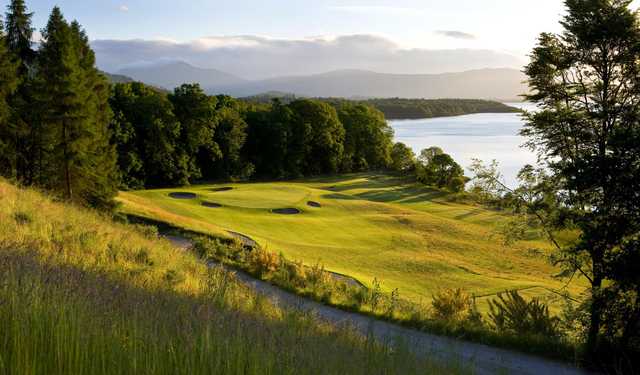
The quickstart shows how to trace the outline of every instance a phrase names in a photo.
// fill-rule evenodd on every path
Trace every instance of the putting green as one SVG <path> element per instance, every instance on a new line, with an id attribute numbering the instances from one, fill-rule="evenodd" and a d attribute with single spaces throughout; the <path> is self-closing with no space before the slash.
<path id="1" fill-rule="evenodd" d="M 451 202 L 449 194 L 402 181 L 395 177 L 381 174 L 356 174 L 343 176 L 290 182 L 202 185 L 185 188 L 122 192 L 119 196 L 124 212 L 169 222 L 184 228 L 228 236 L 227 231 L 239 232 L 251 237 L 270 250 L 283 253 L 287 258 L 310 264 L 321 263 L 329 270 L 352 276 L 368 285 L 377 277 L 386 290 L 399 289 L 400 295 L 415 301 L 428 302 L 436 291 L 443 288 L 462 288 L 479 296 L 485 296 L 509 289 L 522 289 L 529 296 L 542 297 L 557 308 L 564 283 L 551 277 L 559 271 L 548 263 L 545 255 L 550 249 L 549 243 L 535 236 L 511 246 L 504 246 L 494 228 L 506 218 L 502 214 L 479 206 Z M 169 194 L 177 191 L 196 193 L 196 199 L 172 199 Z M 569 285 L 567 290 L 576 297 L 585 287 L 580 280 Z M 293 215 L 275 214 L 272 209 L 295 208 L 301 213 Z M 202 206 L 202 202 L 215 202 L 223 206 L 215 209 Z M 487 297 L 481 297 L 479 306 L 485 310 Z M 308 201 L 317 202 L 321 207 L 309 207 Z M 233 187 L 225 191 L 212 191 L 221 187 Z"/>

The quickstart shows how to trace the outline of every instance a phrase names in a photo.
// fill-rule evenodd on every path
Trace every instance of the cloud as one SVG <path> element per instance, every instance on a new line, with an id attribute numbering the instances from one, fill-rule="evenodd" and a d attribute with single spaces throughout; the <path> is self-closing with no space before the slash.
<path id="1" fill-rule="evenodd" d="M 333 11 L 353 13 L 365 13 L 369 14 L 373 13 L 380 14 L 412 14 L 421 13 L 422 10 L 414 8 L 405 7 L 387 6 L 331 6 L 329 9 Z"/>
<path id="2" fill-rule="evenodd" d="M 127 12 L 129 11 L 129 7 L 128 6 L 123 4 L 119 6 L 119 10 L 122 12 Z"/>
<path id="3" fill-rule="evenodd" d="M 181 60 L 199 67 L 217 69 L 249 79 L 258 79 L 279 76 L 315 74 L 340 69 L 358 69 L 389 73 L 423 74 L 470 70 L 474 69 L 508 67 L 521 68 L 523 59 L 510 54 L 488 50 L 455 49 L 449 50 L 405 49 L 388 39 L 373 35 L 363 34 L 332 37 L 326 36 L 301 39 L 277 39 L 253 35 L 241 36 L 210 36 L 187 42 L 180 42 L 169 40 L 96 40 L 92 42 L 100 68 L 112 72 L 133 65 Z"/>
<path id="4" fill-rule="evenodd" d="M 439 30 L 435 32 L 435 33 L 443 36 L 458 39 L 470 40 L 477 39 L 475 35 L 455 30 Z"/>

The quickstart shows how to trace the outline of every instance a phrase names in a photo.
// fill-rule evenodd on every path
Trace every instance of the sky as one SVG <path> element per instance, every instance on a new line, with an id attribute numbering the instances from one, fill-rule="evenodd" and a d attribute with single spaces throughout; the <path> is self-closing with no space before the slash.
<path id="1" fill-rule="evenodd" d="M 259 58 L 261 52 L 273 59 L 291 58 L 287 65 L 305 65 L 310 61 L 304 59 L 306 49 L 314 50 L 309 55 L 329 61 L 327 68 L 385 69 L 389 72 L 432 73 L 447 71 L 445 58 L 441 64 L 424 64 L 430 52 L 438 51 L 442 54 L 454 50 L 449 60 L 460 57 L 460 50 L 478 51 L 477 64 L 472 55 L 464 57 L 469 63 L 451 65 L 451 70 L 475 69 L 482 63 L 490 67 L 521 67 L 541 31 L 559 32 L 558 22 L 563 12 L 562 0 L 314 0 L 152 0 L 27 0 L 28 7 L 35 12 L 34 25 L 39 29 L 44 26 L 51 8 L 58 4 L 68 19 L 77 19 L 86 29 L 98 52 L 98 64 L 112 71 L 131 65 L 149 63 L 159 60 L 182 60 L 209 68 L 226 68 L 249 78 L 261 78 L 282 74 L 278 69 L 253 72 L 254 65 L 234 67 L 240 57 Z M 417 50 L 425 56 L 403 63 L 388 63 L 394 59 L 398 60 Z M 306 70 L 299 66 L 292 73 L 311 73 L 321 69 L 320 63 Z M 326 47 L 344 41 L 346 37 L 349 42 L 345 50 Z M 354 55 L 341 62 L 338 56 L 327 56 L 343 52 Z M 375 51 L 379 52 L 387 62 L 378 63 Z M 376 60 L 368 65 L 358 60 L 364 58 Z M 5 6 L 9 0 L 0 0 L 0 5 Z M 367 53 L 353 52 L 363 48 Z"/>

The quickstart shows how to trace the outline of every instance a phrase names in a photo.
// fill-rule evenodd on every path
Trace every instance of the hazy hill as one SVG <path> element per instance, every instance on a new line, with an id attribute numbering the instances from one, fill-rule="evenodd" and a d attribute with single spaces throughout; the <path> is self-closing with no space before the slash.
<path id="1" fill-rule="evenodd" d="M 199 83 L 209 94 L 226 94 L 239 97 L 253 96 L 269 92 L 288 93 L 303 97 L 386 98 L 422 98 L 426 99 L 449 98 L 482 99 L 517 100 L 526 91 L 525 78 L 522 73 L 514 69 L 484 69 L 455 73 L 433 74 L 390 74 L 359 70 L 341 70 L 306 76 L 287 76 L 263 80 L 251 81 L 214 69 L 205 69 L 196 67 L 184 62 L 173 62 L 121 69 L 118 74 L 152 85 L 170 90 L 184 83 Z"/>
<path id="2" fill-rule="evenodd" d="M 195 67 L 184 62 L 172 62 L 161 64 L 126 68 L 119 71 L 119 74 L 129 76 L 136 80 L 152 85 L 171 90 L 176 87 L 184 83 L 198 83 L 203 87 L 221 87 L 240 85 L 246 82 L 245 80 L 236 76 L 214 69 L 206 69 Z"/>
<path id="3" fill-rule="evenodd" d="M 118 74 L 113 74 L 102 71 L 101 73 L 105 75 L 109 80 L 110 82 L 114 84 L 119 83 L 127 83 L 135 81 L 130 77 L 124 75 Z"/>
<path id="4" fill-rule="evenodd" d="M 440 98 L 494 99 L 515 100 L 526 91 L 525 78 L 521 72 L 513 69 L 483 69 L 457 73 L 414 75 L 388 74 L 357 70 L 343 70 L 308 76 L 292 76 L 249 82 L 239 85 L 223 86 L 219 85 L 211 86 L 204 85 L 210 93 L 225 93 L 237 96 L 247 96 L 274 91 L 291 93 L 299 96 L 318 97 L 363 97 L 390 98 L 394 97 L 435 99 Z"/>

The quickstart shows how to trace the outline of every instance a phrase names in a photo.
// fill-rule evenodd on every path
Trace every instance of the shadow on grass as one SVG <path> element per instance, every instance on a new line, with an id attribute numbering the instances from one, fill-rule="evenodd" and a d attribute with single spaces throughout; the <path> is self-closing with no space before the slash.
<path id="1" fill-rule="evenodd" d="M 41 259 L 38 253 L 16 252 L 2 248 L 0 254 L 0 300 L 4 302 L 0 306 L 0 352 L 4 355 L 0 368 L 9 368 L 14 373 L 58 373 L 62 367 L 65 373 L 227 373 L 232 370 L 251 368 L 257 373 L 370 373 L 369 365 L 388 373 L 396 372 L 421 373 L 431 366 L 402 350 L 399 361 L 386 349 L 373 342 L 365 343 L 349 329 L 337 330 L 320 327 L 312 316 L 287 310 L 281 318 L 275 318 L 263 297 L 247 293 L 236 280 L 234 273 L 216 267 L 209 270 L 207 284 L 199 294 L 184 293 L 173 290 L 181 275 L 169 272 L 157 283 L 134 286 L 134 279 L 144 279 L 145 266 L 141 265 L 134 275 L 116 274 L 91 267 L 86 269 Z"/>

